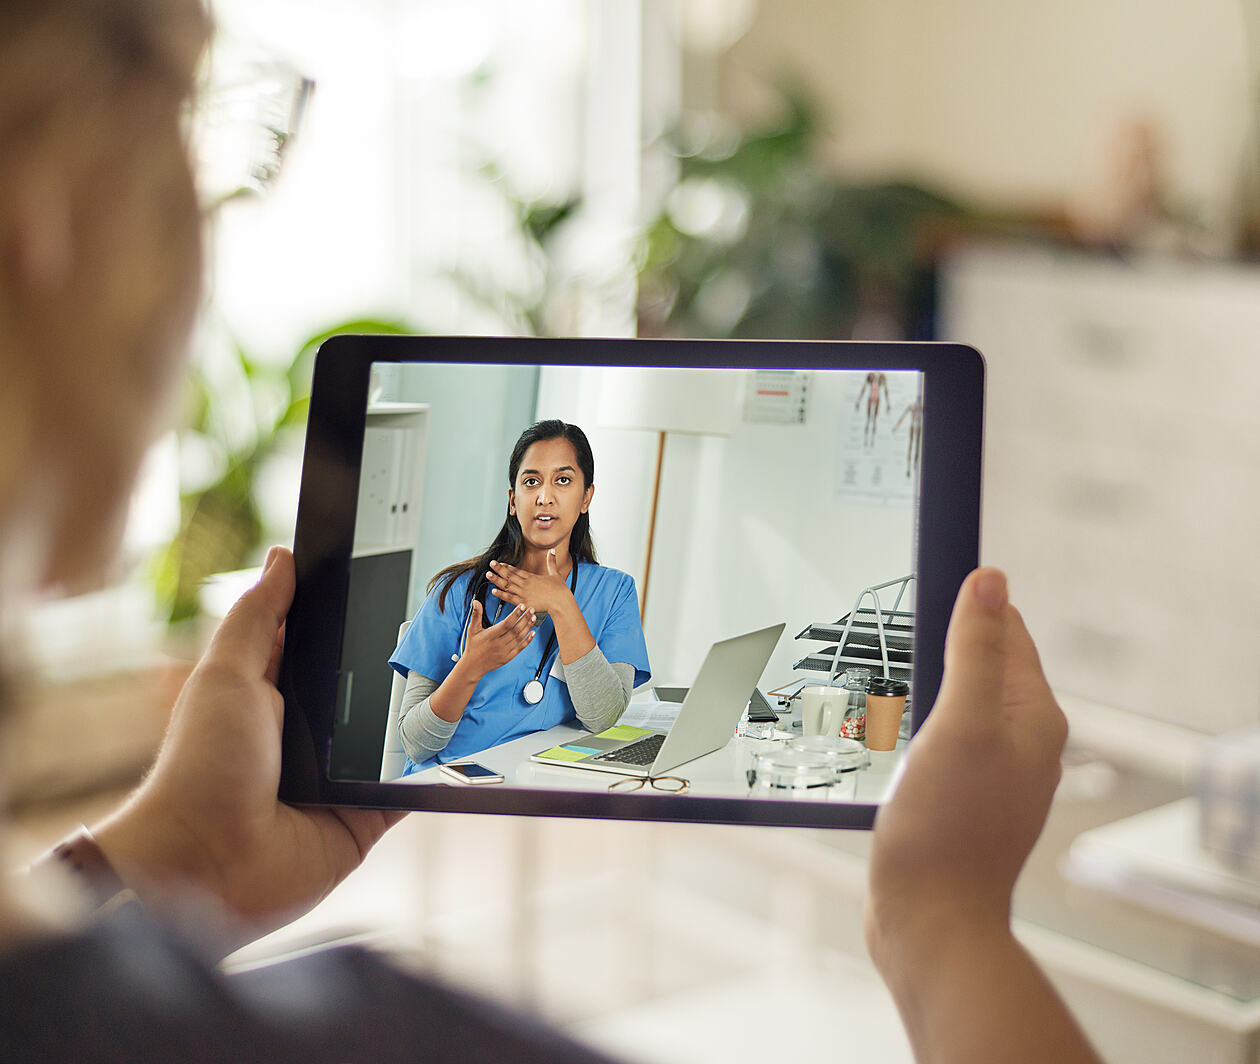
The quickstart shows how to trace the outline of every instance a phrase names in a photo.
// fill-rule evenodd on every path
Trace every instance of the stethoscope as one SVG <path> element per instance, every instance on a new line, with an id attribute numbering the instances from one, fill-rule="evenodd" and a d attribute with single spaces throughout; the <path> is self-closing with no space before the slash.
<path id="1" fill-rule="evenodd" d="M 536 705 L 542 701 L 545 691 L 544 669 L 556 643 L 557 638 L 554 623 L 534 678 L 526 683 L 522 690 L 522 696 L 527 704 Z M 472 619 L 472 611 L 470 606 L 464 626 L 458 654 L 452 656 L 452 661 L 458 661 L 465 652 Z M 574 558 L 569 582 L 571 593 L 575 595 L 576 591 L 579 562 Z M 500 600 L 500 606 L 492 623 L 497 623 L 502 604 Z"/>

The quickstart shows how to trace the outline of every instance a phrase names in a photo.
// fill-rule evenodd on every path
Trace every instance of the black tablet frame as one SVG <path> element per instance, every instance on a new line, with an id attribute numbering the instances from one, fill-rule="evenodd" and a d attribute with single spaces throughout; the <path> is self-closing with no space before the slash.
<path id="1" fill-rule="evenodd" d="M 961 344 L 846 341 L 739 341 L 342 335 L 326 340 L 316 356 L 294 546 L 298 586 L 287 622 L 280 682 L 285 704 L 280 798 L 292 803 L 527 815 L 812 827 L 870 828 L 879 805 L 868 803 L 817 803 L 745 798 L 592 793 L 517 787 L 467 787 L 333 780 L 323 770 L 330 747 L 355 518 L 370 369 L 373 362 L 604 366 L 879 370 L 922 372 L 924 405 L 919 504 L 916 527 L 917 602 L 913 730 L 920 728 L 940 687 L 946 626 L 960 582 L 978 564 L 985 369 L 980 352 Z"/>

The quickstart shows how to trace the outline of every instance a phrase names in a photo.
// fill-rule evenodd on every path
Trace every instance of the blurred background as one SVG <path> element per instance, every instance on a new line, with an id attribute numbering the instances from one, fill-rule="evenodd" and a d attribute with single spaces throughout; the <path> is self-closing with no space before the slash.
<path id="1" fill-rule="evenodd" d="M 1259 985 L 1229 936 L 1126 910 L 1064 878 L 1059 859 L 1083 830 L 1186 795 L 1216 739 L 1260 722 L 1260 576 L 1250 561 L 1260 537 L 1260 431 L 1255 422 L 1260 343 L 1260 6 L 1253 0 L 1061 0 L 842 0 L 461 0 L 215 0 L 220 33 L 192 127 L 198 140 L 210 238 L 208 295 L 194 344 L 187 403 L 144 474 L 117 587 L 42 609 L 28 620 L 34 713 L 22 779 L 32 846 L 107 805 L 151 759 L 175 690 L 225 597 L 207 577 L 257 564 L 269 542 L 291 542 L 310 355 L 327 331 L 951 340 L 974 344 L 989 361 L 983 558 L 1005 567 L 1074 728 L 1057 814 L 1023 900 L 1028 932 L 1115 1059 L 1187 1059 L 1188 1029 L 1230 1060 L 1254 1060 Z M 430 957 L 545 1007 L 633 1057 L 741 1060 L 751 1045 L 618 1041 L 629 1029 L 669 1032 L 681 971 L 693 971 L 691 1016 L 721 1015 L 764 977 L 743 951 L 749 981 L 715 991 L 731 962 L 713 945 L 665 946 L 600 984 L 587 1007 L 540 975 L 564 938 L 520 900 L 594 881 L 588 869 L 538 855 L 622 845 L 605 865 L 638 913 L 691 911 L 658 897 L 663 882 L 764 948 L 815 1016 L 844 998 L 872 1016 L 871 1059 L 905 1058 L 893 1018 L 861 959 L 857 928 L 865 839 L 816 833 L 412 817 L 380 862 Z M 418 858 L 474 844 L 505 889 L 475 898 Z M 488 906 L 467 927 L 509 929 L 471 953 L 451 947 L 460 904 Z M 745 889 L 720 892 L 699 866 L 728 860 Z M 1182 1018 L 1174 1037 L 1153 1016 Z M 1097 929 L 1129 926 L 1120 944 Z"/>

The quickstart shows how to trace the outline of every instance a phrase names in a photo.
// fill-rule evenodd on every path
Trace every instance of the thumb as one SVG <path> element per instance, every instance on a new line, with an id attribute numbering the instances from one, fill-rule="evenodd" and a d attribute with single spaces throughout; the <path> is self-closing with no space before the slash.
<path id="1" fill-rule="evenodd" d="M 558 575 L 558 567 L 556 561 L 556 553 L 554 549 L 550 549 L 547 555 L 547 570 L 549 575 Z"/>
<path id="2" fill-rule="evenodd" d="M 292 602 L 296 580 L 292 553 L 282 547 L 272 547 L 268 554 L 262 575 L 257 583 L 236 602 L 215 633 L 206 657 L 237 665 L 250 675 L 266 673 L 282 625 Z"/>
<path id="3" fill-rule="evenodd" d="M 1006 576 L 999 569 L 984 567 L 971 573 L 960 588 L 946 638 L 944 676 L 933 714 L 980 723 L 997 714 L 1002 704 L 1008 652 L 1008 597 Z"/>
<path id="4" fill-rule="evenodd" d="M 471 608 L 471 627 L 474 631 L 483 628 L 482 620 L 484 611 L 482 603 L 480 599 L 475 599 Z"/>

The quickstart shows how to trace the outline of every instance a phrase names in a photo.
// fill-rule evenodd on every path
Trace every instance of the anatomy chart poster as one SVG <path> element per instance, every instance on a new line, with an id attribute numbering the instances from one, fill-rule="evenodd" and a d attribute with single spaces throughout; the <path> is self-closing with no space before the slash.
<path id="1" fill-rule="evenodd" d="M 853 374 L 846 402 L 842 403 L 839 431 L 836 492 L 838 497 L 859 499 L 889 505 L 912 504 L 917 490 L 922 421 L 921 374 L 912 371 L 892 372 L 873 371 L 865 374 Z"/>

